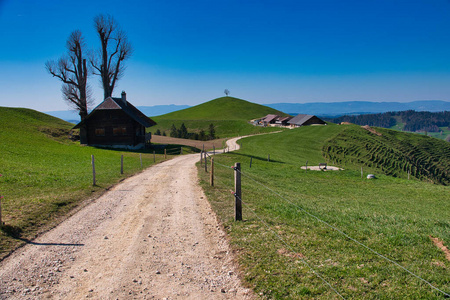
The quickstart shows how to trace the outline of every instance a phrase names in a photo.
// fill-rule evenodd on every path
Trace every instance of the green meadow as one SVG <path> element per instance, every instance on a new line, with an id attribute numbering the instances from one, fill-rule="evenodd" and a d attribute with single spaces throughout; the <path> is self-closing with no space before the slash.
<path id="1" fill-rule="evenodd" d="M 383 174 L 382 167 L 362 165 L 368 161 L 345 160 L 342 171 L 306 171 L 300 168 L 308 161 L 309 166 L 325 162 L 332 163 L 325 158 L 327 146 L 338 144 L 349 135 L 363 136 L 367 133 L 360 127 L 330 126 L 304 127 L 275 134 L 263 135 L 241 139 L 242 150 L 215 156 L 215 187 L 209 187 L 209 174 L 199 167 L 201 181 L 210 202 L 229 235 L 233 249 L 238 255 L 245 281 L 263 298 L 274 299 L 344 299 L 444 299 L 443 294 L 400 267 L 376 254 L 380 254 L 400 265 L 444 292 L 450 293 L 449 269 L 450 265 L 443 251 L 434 245 L 430 237 L 438 238 L 448 246 L 450 242 L 450 207 L 449 186 L 435 184 L 413 177 L 409 180 L 402 174 L 396 177 Z M 231 166 L 240 161 L 242 169 L 242 183 L 243 221 L 234 221 L 234 197 L 230 192 L 234 187 L 234 172 Z M 370 180 L 361 177 L 361 165 L 374 173 L 378 179 Z M 446 165 L 450 157 L 439 157 Z M 361 158 L 366 151 L 361 142 Z M 365 245 L 358 244 L 348 236 Z M 397 138 L 410 139 L 403 136 Z"/>
<path id="2" fill-rule="evenodd" d="M 140 153 L 132 152 L 99 149 L 91 147 L 80 146 L 78 142 L 72 142 L 68 137 L 70 129 L 73 125 L 61 120 L 29 109 L 0 107 L 0 154 L 0 188 L 2 215 L 2 220 L 5 224 L 0 230 L 0 258 L 15 248 L 53 225 L 86 199 L 93 199 L 121 180 L 141 170 Z M 153 153 L 142 153 L 142 163 L 144 168 L 153 164 Z M 91 155 L 95 156 L 96 178 L 96 185 L 93 186 Z M 124 174 L 121 174 L 121 155 L 124 155 Z M 159 153 L 156 157 L 156 162 L 162 161 L 165 157 Z M 185 153 L 190 149 L 184 149 Z"/>

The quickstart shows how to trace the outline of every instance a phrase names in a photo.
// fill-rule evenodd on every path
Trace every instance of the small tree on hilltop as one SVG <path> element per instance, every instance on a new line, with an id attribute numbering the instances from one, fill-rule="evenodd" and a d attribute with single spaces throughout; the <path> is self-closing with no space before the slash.
<path id="1" fill-rule="evenodd" d="M 225 89 L 224 92 L 227 97 L 230 93 L 231 92 L 227 89 Z"/>

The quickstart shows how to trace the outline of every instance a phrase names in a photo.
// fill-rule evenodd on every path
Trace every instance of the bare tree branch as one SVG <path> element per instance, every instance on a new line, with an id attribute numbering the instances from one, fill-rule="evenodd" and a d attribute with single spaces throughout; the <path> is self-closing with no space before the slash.
<path id="1" fill-rule="evenodd" d="M 93 69 L 93 74 L 100 76 L 102 85 L 104 90 L 104 97 L 105 99 L 111 96 L 118 80 L 122 77 L 125 69 L 123 66 L 123 61 L 129 58 L 132 53 L 132 47 L 128 40 L 127 35 L 119 28 L 118 24 L 112 16 L 108 15 L 99 15 L 94 18 L 94 26 L 99 37 L 101 46 L 98 53 L 90 57 L 90 64 Z"/>
<path id="2" fill-rule="evenodd" d="M 87 79 L 89 74 L 87 69 L 86 60 L 83 56 L 83 50 L 86 46 L 84 40 L 80 31 L 77 30 L 72 32 L 66 43 L 66 47 L 68 51 L 66 55 L 62 57 L 57 61 L 47 61 L 45 65 L 48 72 L 53 76 L 59 79 L 63 83 L 62 88 L 63 99 L 72 107 L 79 111 L 80 116 L 82 120 L 87 116 L 88 109 L 93 103 L 89 86 L 87 84 Z"/>

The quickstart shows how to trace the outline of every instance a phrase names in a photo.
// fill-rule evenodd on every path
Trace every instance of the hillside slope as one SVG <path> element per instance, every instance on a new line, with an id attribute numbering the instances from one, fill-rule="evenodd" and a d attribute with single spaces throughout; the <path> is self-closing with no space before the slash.
<path id="1" fill-rule="evenodd" d="M 435 245 L 430 237 L 438 238 L 447 248 L 450 242 L 450 203 L 448 199 L 448 187 L 412 179 L 400 178 L 383 175 L 380 169 L 373 168 L 378 180 L 368 180 L 360 176 L 361 163 L 339 160 L 337 166 L 344 166 L 345 170 L 325 172 L 307 171 L 300 168 L 308 161 L 308 166 L 327 161 L 322 155 L 327 139 L 348 157 L 349 148 L 363 153 L 365 144 L 388 148 L 397 153 L 399 157 L 428 156 L 429 161 L 449 158 L 441 144 L 428 144 L 431 138 L 416 139 L 416 135 L 380 130 L 384 136 L 376 136 L 357 126 L 305 126 L 275 134 L 262 135 L 246 138 L 240 141 L 243 147 L 238 151 L 215 156 L 214 187 L 209 186 L 210 175 L 201 169 L 198 173 L 209 201 L 226 228 L 243 269 L 244 278 L 256 293 L 267 299 L 338 299 L 335 290 L 346 299 L 442 299 L 446 297 L 399 267 L 377 255 L 355 241 L 362 243 L 448 293 L 450 289 L 448 274 L 450 263 L 441 249 Z M 242 222 L 235 221 L 234 196 L 230 194 L 234 187 L 232 166 L 237 162 L 241 163 L 242 187 Z M 411 153 L 401 152 L 399 148 L 404 141 L 404 148 L 410 147 Z M 387 169 L 401 167 L 387 163 Z M 325 284 L 320 278 L 325 278 L 330 285 Z M 370 168 L 364 166 L 364 173 Z"/>
<path id="2" fill-rule="evenodd" d="M 248 123 L 249 120 L 262 117 L 268 114 L 288 115 L 280 111 L 261 105 L 249 102 L 248 101 L 232 97 L 221 97 L 193 107 L 163 115 L 153 118 L 158 124 L 150 129 L 154 133 L 157 129 L 169 135 L 170 127 L 174 124 L 178 129 L 183 122 L 190 132 L 198 132 L 202 130 L 207 131 L 210 123 L 215 126 L 216 134 L 220 137 L 228 137 L 251 134 L 269 131 L 280 130 L 275 128 L 268 128 L 256 127 Z"/>
<path id="3" fill-rule="evenodd" d="M 265 115 L 270 114 L 287 115 L 282 112 L 263 105 L 253 103 L 240 99 L 232 97 L 221 97 L 196 106 L 174 112 L 160 116 L 159 117 L 163 119 L 182 120 L 248 120 L 265 116 Z"/>
<path id="4" fill-rule="evenodd" d="M 345 129 L 333 138 L 327 141 L 323 147 L 323 153 L 328 160 L 339 165 L 351 167 L 360 166 L 364 166 L 387 175 L 406 178 L 409 171 L 412 177 L 441 184 L 446 185 L 450 185 L 450 144 L 444 141 L 424 136 L 407 133 L 403 133 L 387 129 L 379 128 L 374 129 L 382 135 L 374 134 L 358 126 L 340 126 Z"/>

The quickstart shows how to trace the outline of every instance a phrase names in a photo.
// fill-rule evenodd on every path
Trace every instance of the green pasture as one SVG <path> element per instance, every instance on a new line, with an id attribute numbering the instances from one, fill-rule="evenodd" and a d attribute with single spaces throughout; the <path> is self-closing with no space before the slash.
<path id="1" fill-rule="evenodd" d="M 209 174 L 199 167 L 201 181 L 209 200 L 228 233 L 234 250 L 238 255 L 245 281 L 259 294 L 268 299 L 340 299 L 337 293 L 314 273 L 318 274 L 346 299 L 443 299 L 445 295 L 404 270 L 349 239 L 324 223 L 336 228 L 379 253 L 396 262 L 445 292 L 450 293 L 449 269 L 450 263 L 441 250 L 433 244 L 430 237 L 437 237 L 449 247 L 450 241 L 450 201 L 448 187 L 416 180 L 388 176 L 378 171 L 376 180 L 362 179 L 359 165 L 348 163 L 343 171 L 306 171 L 301 169 L 307 160 L 310 166 L 326 161 L 323 151 L 326 144 L 342 135 L 346 126 L 323 126 L 318 127 L 305 127 L 280 133 L 257 136 L 241 140 L 242 150 L 215 156 L 215 187 L 209 187 Z M 236 161 L 241 163 L 242 177 L 243 222 L 234 221 L 234 197 L 230 192 L 234 187 L 233 171 L 231 167 Z"/>
<path id="2" fill-rule="evenodd" d="M 140 153 L 99 149 L 91 147 L 80 146 L 78 142 L 73 142 L 68 139 L 68 133 L 73 125 L 56 118 L 28 109 L 8 108 L 0 107 L 0 175 L 0 190 L 2 210 L 2 221 L 6 223 L 0 230 L 0 257 L 5 256 L 8 252 L 50 226 L 85 199 L 94 198 L 119 181 L 141 170 Z M 144 168 L 154 163 L 152 151 L 142 154 L 142 163 Z M 93 186 L 91 155 L 95 156 L 96 176 L 96 185 Z M 163 160 L 162 149 L 159 149 L 156 156 L 156 162 Z M 124 175 L 121 174 L 121 155 L 124 155 Z M 183 149 L 186 154 L 190 149 Z"/>

